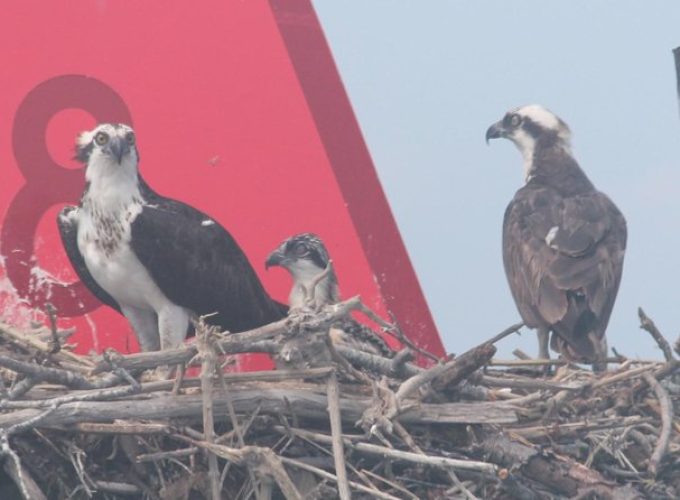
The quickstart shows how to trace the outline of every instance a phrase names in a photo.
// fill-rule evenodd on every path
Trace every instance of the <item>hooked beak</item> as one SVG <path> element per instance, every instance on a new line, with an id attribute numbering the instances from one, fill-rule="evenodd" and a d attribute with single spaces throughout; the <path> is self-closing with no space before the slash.
<path id="1" fill-rule="evenodd" d="M 485 137 L 487 145 L 489 144 L 489 140 L 498 138 L 505 137 L 505 130 L 501 122 L 496 122 L 487 129 Z"/>
<path id="2" fill-rule="evenodd" d="M 282 265 L 285 259 L 285 255 L 280 248 L 278 248 L 270 254 L 267 258 L 265 262 L 265 269 L 269 269 L 269 267 Z"/>
<path id="3" fill-rule="evenodd" d="M 109 143 L 109 153 L 117 160 L 118 164 L 120 164 L 124 155 L 130 151 L 130 146 L 128 142 L 125 138 L 117 137 L 112 137 Z"/>

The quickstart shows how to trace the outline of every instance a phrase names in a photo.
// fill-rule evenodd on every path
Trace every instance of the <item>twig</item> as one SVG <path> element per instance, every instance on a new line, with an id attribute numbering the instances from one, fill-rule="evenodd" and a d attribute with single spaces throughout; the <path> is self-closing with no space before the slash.
<path id="1" fill-rule="evenodd" d="M 280 457 L 281 461 L 285 464 L 291 465 L 310 472 L 337 483 L 337 476 L 318 468 L 297 460 L 285 457 Z M 371 494 L 373 497 L 388 500 L 399 500 L 399 498 L 386 493 L 380 492 L 355 482 L 349 481 L 349 485 L 353 488 L 363 492 Z"/>
<path id="2" fill-rule="evenodd" d="M 9 447 L 9 443 L 2 438 L 2 449 L 0 449 L 0 455 L 7 455 L 8 459 L 4 460 L 3 469 L 12 480 L 18 488 L 24 500 L 46 500 L 46 497 L 42 491 L 27 471 L 22 465 L 19 458 L 13 450 Z"/>
<path id="3" fill-rule="evenodd" d="M 311 282 L 308 287 L 303 287 L 305 298 L 304 302 L 309 308 L 313 310 L 315 309 L 314 305 L 316 293 L 316 288 L 319 283 L 329 275 L 332 271 L 332 261 L 330 258 L 326 266 L 323 271 L 319 273 L 315 276 Z"/>
<path id="4" fill-rule="evenodd" d="M 38 339 L 34 335 L 29 335 L 8 324 L 0 322 L 0 333 L 3 338 L 26 349 L 33 350 L 37 350 L 43 352 L 49 352 L 50 348 L 46 343 Z M 77 355 L 67 350 L 63 349 L 56 355 L 57 359 L 65 358 L 86 370 L 92 366 L 91 360 L 86 357 Z"/>
<path id="5" fill-rule="evenodd" d="M 256 469 L 265 475 L 273 478 L 277 483 L 287 500 L 302 500 L 302 497 L 288 475 L 282 463 L 285 459 L 275 454 L 271 449 L 258 446 L 248 446 L 238 449 L 232 448 L 222 445 L 200 441 L 195 441 L 188 438 L 184 438 L 194 444 L 211 452 L 225 459 Z"/>
<path id="6" fill-rule="evenodd" d="M 228 413 L 232 424 L 232 428 L 237 438 L 238 446 L 241 448 L 245 447 L 245 443 L 244 434 L 240 426 L 229 390 L 223 371 L 218 369 L 219 378 L 222 390 L 224 394 Z M 257 487 L 256 478 L 252 470 L 248 468 L 248 473 L 256 493 L 258 500 L 264 499 Z M 224 482 L 227 465 L 219 479 L 219 488 L 221 491 Z"/>
<path id="7" fill-rule="evenodd" d="M 394 358 L 391 359 L 342 346 L 337 344 L 334 349 L 345 358 L 352 363 L 373 372 L 378 373 L 399 379 L 404 379 L 424 371 L 423 369 L 407 362 L 401 362 L 397 365 L 393 364 Z"/>
<path id="8" fill-rule="evenodd" d="M 346 446 L 359 452 L 386 457 L 396 460 L 401 460 L 413 463 L 432 466 L 444 469 L 451 468 L 459 470 L 473 471 L 488 474 L 496 474 L 499 469 L 496 465 L 491 463 L 472 460 L 462 460 L 445 457 L 422 455 L 418 453 L 403 451 L 363 442 L 355 442 L 343 435 L 343 440 Z M 289 430 L 296 435 L 325 444 L 332 444 L 333 438 L 327 435 L 313 432 L 302 429 L 294 428 Z M 275 426 L 274 429 L 281 433 L 286 433 L 290 431 L 281 426 Z"/>
<path id="9" fill-rule="evenodd" d="M 499 341 L 508 336 L 516 332 L 526 325 L 522 322 L 510 326 L 502 331 L 494 337 L 487 341 L 489 343 L 494 344 Z"/>
<path id="10" fill-rule="evenodd" d="M 46 303 L 45 308 L 50 324 L 50 329 L 51 335 L 49 343 L 48 341 L 49 354 L 54 354 L 58 353 L 61 349 L 61 345 L 57 329 L 57 320 L 56 316 L 57 312 L 56 308 L 50 303 Z"/>
<path id="11" fill-rule="evenodd" d="M 319 331 L 329 327 L 340 319 L 345 317 L 352 311 L 361 309 L 362 304 L 358 295 L 346 300 L 324 308 L 313 316 L 305 315 L 283 319 L 248 331 L 226 335 L 216 342 L 216 349 L 226 354 L 232 354 L 248 352 L 263 352 L 255 349 L 260 341 L 268 340 L 295 328 Z M 140 370 L 154 368 L 161 365 L 176 365 L 188 362 L 198 354 L 196 345 L 189 344 L 180 348 L 132 354 L 123 356 L 118 359 L 118 365 L 128 370 Z M 109 370 L 107 362 L 101 361 L 92 369 L 92 375 Z"/>
<path id="12" fill-rule="evenodd" d="M 338 384 L 336 375 L 333 371 L 329 376 L 327 385 L 328 403 L 328 411 L 330 419 L 330 424 L 332 436 L 332 440 L 333 454 L 338 485 L 339 495 L 342 500 L 349 500 L 351 496 L 347 475 L 343 445 L 341 437 L 342 433 L 342 428 L 339 404 Z"/>
<path id="13" fill-rule="evenodd" d="M 213 403 L 213 377 L 217 364 L 217 356 L 214 349 L 213 330 L 205 324 L 202 318 L 196 323 L 198 356 L 201 358 L 201 388 L 203 403 L 202 407 L 204 440 L 208 443 L 213 444 L 215 437 L 214 426 Z M 210 482 L 212 499 L 217 500 L 221 499 L 218 464 L 216 455 L 212 452 L 208 452 L 208 463 L 209 469 L 208 474 Z"/>
<path id="14" fill-rule="evenodd" d="M 559 366 L 574 365 L 574 363 L 561 359 L 530 359 L 524 360 L 516 359 L 510 360 L 494 359 L 489 362 L 489 366 L 514 367 L 529 367 L 552 366 Z M 612 363 L 620 363 L 621 359 L 617 357 L 608 357 L 601 362 Z M 636 361 L 636 363 L 648 363 L 646 364 L 656 363 L 656 361 Z M 588 364 L 586 363 L 578 363 L 581 364 Z"/>
<path id="15" fill-rule="evenodd" d="M 90 389 L 95 387 L 91 382 L 81 375 L 68 370 L 41 366 L 34 363 L 28 363 L 0 354 L 0 366 L 25 375 L 40 381 L 42 380 L 63 385 L 77 389 Z"/>
<path id="16" fill-rule="evenodd" d="M 658 472 L 658 468 L 667 450 L 672 428 L 673 416 L 673 404 L 667 392 L 656 379 L 650 373 L 646 372 L 641 375 L 653 390 L 659 402 L 661 409 L 662 428 L 654 451 L 649 461 L 648 470 L 652 477 L 656 477 Z"/>
<path id="17" fill-rule="evenodd" d="M 142 493 L 141 489 L 135 485 L 127 483 L 106 481 L 94 481 L 94 486 L 100 491 L 111 493 L 118 495 L 138 495 Z"/>
<path id="18" fill-rule="evenodd" d="M 562 390 L 572 391 L 580 388 L 581 387 L 569 386 L 538 379 L 522 378 L 505 378 L 486 375 L 481 375 L 479 378 L 479 383 L 492 387 L 498 387 L 520 389 L 557 391 Z"/>
<path id="19" fill-rule="evenodd" d="M 389 480 L 369 470 L 362 471 L 368 476 L 383 483 L 405 495 L 412 500 L 421 500 L 416 496 L 412 493 L 397 483 Z"/>
<path id="20" fill-rule="evenodd" d="M 383 327 L 383 331 L 394 338 L 412 351 L 417 353 L 426 358 L 437 363 L 442 362 L 441 358 L 420 347 L 415 344 L 406 336 L 398 325 L 394 314 L 390 313 L 392 324 L 386 322 L 367 307 L 361 310 L 371 319 Z"/>
<path id="21" fill-rule="evenodd" d="M 640 320 L 640 328 L 646 330 L 654 339 L 662 351 L 667 362 L 674 360 L 673 352 L 668 342 L 658 329 L 652 319 L 647 316 L 641 307 L 638 308 L 638 313 Z"/>

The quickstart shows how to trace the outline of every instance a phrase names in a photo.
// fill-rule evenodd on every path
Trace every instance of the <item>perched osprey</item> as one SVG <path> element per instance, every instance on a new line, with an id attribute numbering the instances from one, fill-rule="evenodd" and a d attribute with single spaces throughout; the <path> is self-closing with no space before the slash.
<path id="1" fill-rule="evenodd" d="M 340 296 L 337 278 L 325 246 L 319 237 L 310 233 L 303 233 L 290 237 L 268 256 L 264 267 L 281 266 L 288 270 L 294 281 L 289 297 L 290 310 L 308 307 L 315 309 L 340 302 Z M 331 337 L 334 343 L 390 358 L 394 353 L 379 335 L 366 326 L 352 319 L 347 319 L 331 328 Z M 314 292 L 314 301 L 311 305 L 306 303 L 311 288 L 317 278 L 330 264 L 330 268 L 327 275 L 317 282 Z"/>
<path id="2" fill-rule="evenodd" d="M 285 317 L 287 308 L 269 297 L 241 249 L 228 232 L 215 220 L 184 203 L 160 196 L 150 189 L 138 172 L 139 157 L 133 130 L 124 124 L 102 124 L 78 137 L 76 147 L 77 159 L 86 164 L 86 187 L 78 207 L 65 207 L 58 216 L 58 224 L 65 250 L 80 279 L 102 302 L 117 310 L 127 318 L 135 332 L 142 350 L 147 351 L 177 347 L 186 338 L 192 315 L 216 314 L 207 318 L 208 322 L 233 332 L 247 330 Z"/>
<path id="3" fill-rule="evenodd" d="M 511 291 L 520 313 L 527 326 L 538 329 L 539 353 L 542 358 L 549 358 L 548 343 L 550 332 L 552 349 L 563 354 L 567 359 L 578 362 L 599 362 L 606 356 L 607 347 L 605 333 L 621 279 L 627 234 L 625 218 L 611 200 L 595 188 L 573 157 L 570 148 L 570 130 L 564 122 L 548 110 L 538 105 L 529 105 L 508 112 L 503 119 L 491 126 L 486 133 L 486 140 L 503 137 L 513 141 L 523 155 L 526 184 L 518 190 L 506 210 L 503 225 L 503 260 Z M 601 362 L 594 367 L 601 370 Z"/>

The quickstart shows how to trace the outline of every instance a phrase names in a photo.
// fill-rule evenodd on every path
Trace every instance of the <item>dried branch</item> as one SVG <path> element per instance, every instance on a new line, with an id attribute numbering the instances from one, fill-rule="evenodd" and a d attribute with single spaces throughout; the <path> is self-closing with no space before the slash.
<path id="1" fill-rule="evenodd" d="M 359 452 L 380 456 L 392 458 L 391 459 L 432 466 L 445 469 L 450 468 L 458 470 L 472 471 L 494 475 L 498 473 L 499 469 L 497 466 L 491 463 L 472 460 L 462 460 L 445 457 L 433 456 L 427 456 L 417 453 L 402 451 L 373 444 L 355 441 L 361 437 L 356 435 L 354 440 L 343 435 L 344 445 Z M 332 444 L 333 437 L 300 429 L 286 429 L 277 425 L 275 429 L 282 433 L 293 432 L 295 435 L 326 444 Z"/>
<path id="2" fill-rule="evenodd" d="M 215 330 L 206 326 L 202 318 L 196 323 L 196 330 L 197 346 L 198 352 L 197 356 L 201 361 L 201 371 L 200 378 L 201 382 L 202 404 L 203 426 L 204 440 L 208 443 L 213 444 L 215 437 L 214 426 L 213 403 L 213 378 L 218 364 L 214 344 L 215 340 L 213 335 Z M 212 453 L 208 453 L 208 462 L 209 470 L 208 475 L 211 489 L 212 499 L 217 500 L 221 498 L 220 476 L 218 468 L 217 457 Z"/>
<path id="3" fill-rule="evenodd" d="M 649 462 L 648 470 L 652 477 L 656 477 L 658 473 L 658 468 L 667 450 L 672 428 L 673 416 L 673 404 L 667 392 L 656 379 L 650 373 L 646 372 L 642 374 L 644 379 L 653 390 L 659 402 L 661 409 L 662 426 L 656 446 Z"/>
<path id="4" fill-rule="evenodd" d="M 673 352 L 668 342 L 658 329 L 652 319 L 647 316 L 641 307 L 638 308 L 638 313 L 640 320 L 640 328 L 645 330 L 652 336 L 663 353 L 666 361 L 670 362 L 674 359 Z"/>
<path id="5" fill-rule="evenodd" d="M 335 373 L 330 373 L 328 380 L 328 386 L 327 390 L 328 398 L 328 411 L 330 419 L 330 424 L 332 436 L 333 453 L 339 493 L 341 500 L 349 500 L 351 497 L 347 476 L 342 439 L 342 427 L 340 409 L 340 405 L 337 379 Z"/>

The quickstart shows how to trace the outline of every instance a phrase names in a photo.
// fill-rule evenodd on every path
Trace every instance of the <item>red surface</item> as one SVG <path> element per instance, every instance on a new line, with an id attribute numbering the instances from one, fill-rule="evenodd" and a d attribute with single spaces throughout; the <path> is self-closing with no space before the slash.
<path id="1" fill-rule="evenodd" d="M 284 238 L 299 231 L 316 231 L 325 241 L 333 257 L 344 296 L 361 294 L 367 304 L 383 315 L 392 310 L 409 336 L 438 355 L 444 351 L 404 248 L 315 14 L 307 1 L 236 2 L 206 1 L 198 7 L 179 1 L 119 2 L 80 0 L 66 4 L 5 2 L 0 24 L 0 188 L 0 254 L 5 258 L 5 269 L 0 268 L 0 303 L 15 321 L 28 321 L 30 308 L 50 299 L 78 330 L 76 339 L 81 349 L 112 347 L 125 351 L 137 349 L 125 319 L 105 307 L 96 307 L 96 301 L 77 283 L 60 244 L 54 221 L 59 206 L 76 203 L 84 183 L 82 167 L 71 159 L 75 134 L 99 121 L 132 122 L 137 134 L 142 174 L 159 193 L 188 202 L 219 220 L 239 241 L 271 295 L 285 301 L 291 280 L 281 268 L 264 272 L 264 257 Z M 58 279 L 45 278 L 42 268 Z"/>

